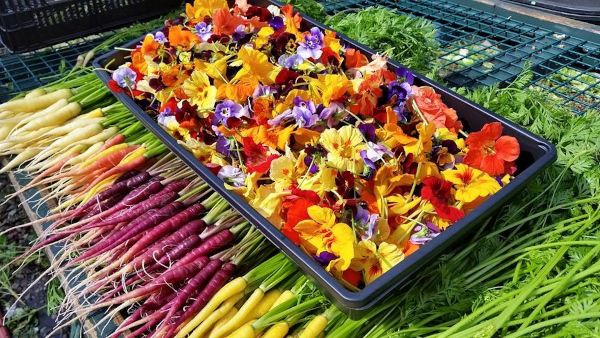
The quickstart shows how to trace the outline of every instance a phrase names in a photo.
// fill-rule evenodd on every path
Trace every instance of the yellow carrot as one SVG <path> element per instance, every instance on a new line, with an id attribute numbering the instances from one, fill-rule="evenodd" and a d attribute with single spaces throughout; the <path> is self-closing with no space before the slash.
<path id="1" fill-rule="evenodd" d="M 4 141 L 7 137 L 14 126 L 15 125 L 2 125 L 0 128 L 0 141 Z"/>
<path id="2" fill-rule="evenodd" d="M 101 108 L 97 108 L 85 114 L 80 115 L 73 119 L 76 120 L 83 120 L 91 118 L 103 118 L 104 116 L 104 114 Z"/>
<path id="3" fill-rule="evenodd" d="M 298 338 L 315 338 L 319 336 L 325 329 L 328 323 L 328 318 L 323 315 L 318 315 L 313 318 L 302 332 Z"/>
<path id="4" fill-rule="evenodd" d="M 24 97 L 28 99 L 42 96 L 43 95 L 47 94 L 45 90 L 42 88 L 36 88 L 25 95 Z"/>
<path id="5" fill-rule="evenodd" d="M 233 318 L 218 329 L 214 330 L 210 335 L 209 338 L 218 338 L 223 337 L 245 324 L 244 319 L 248 317 L 249 315 L 260 302 L 264 296 L 264 292 L 261 288 L 257 288 L 251 295 L 244 303 L 237 313 Z"/>
<path id="6" fill-rule="evenodd" d="M 101 149 L 104 144 L 105 143 L 101 141 L 94 144 L 88 148 L 84 152 L 77 156 L 67 161 L 66 165 L 73 165 L 81 163 L 87 159 L 99 150 Z"/>
<path id="7" fill-rule="evenodd" d="M 266 293 L 263 298 L 261 302 L 258 304 L 244 321 L 247 322 L 261 317 L 269 311 L 273 306 L 282 293 L 278 289 L 273 289 Z"/>
<path id="8" fill-rule="evenodd" d="M 99 193 L 107 188 L 117 179 L 119 175 L 113 175 L 100 182 L 89 191 L 85 196 L 81 202 L 85 203 L 95 196 L 98 192 Z"/>
<path id="9" fill-rule="evenodd" d="M 270 327 L 269 330 L 266 331 L 261 338 L 284 338 L 287 334 L 289 331 L 289 324 L 285 322 L 279 322 Z"/>
<path id="10" fill-rule="evenodd" d="M 256 320 L 253 320 L 243 325 L 232 333 L 232 334 L 228 335 L 227 338 L 253 338 L 257 335 L 252 325 Z"/>
<path id="11" fill-rule="evenodd" d="M 176 336 L 176 338 L 180 338 L 184 337 L 207 318 L 221 303 L 241 292 L 243 292 L 247 285 L 247 281 L 242 277 L 238 277 L 227 284 L 217 292 L 200 312 L 189 322 L 182 328 Z"/>
<path id="12" fill-rule="evenodd" d="M 24 98 L 6 102 L 0 105 L 0 111 L 9 110 L 15 112 L 34 112 L 47 107 L 51 105 L 57 101 L 61 99 L 68 99 L 72 96 L 72 92 L 68 89 L 61 89 L 54 92 L 44 95 L 38 97 L 30 98 Z"/>
<path id="13" fill-rule="evenodd" d="M 237 314 L 238 310 L 236 307 L 234 307 L 228 311 L 227 314 L 217 321 L 209 334 L 223 326 Z M 196 336 L 190 335 L 189 338 L 200 338 L 200 336 Z"/>
<path id="14" fill-rule="evenodd" d="M 272 306 L 271 309 L 274 308 L 279 305 L 286 301 L 295 297 L 295 293 L 290 290 L 286 290 L 279 296 Z"/>
<path id="15" fill-rule="evenodd" d="M 219 308 L 213 312 L 192 332 L 191 337 L 201 337 L 211 329 L 215 323 L 227 314 L 234 306 L 244 295 L 242 291 L 234 296 L 223 302 Z"/>

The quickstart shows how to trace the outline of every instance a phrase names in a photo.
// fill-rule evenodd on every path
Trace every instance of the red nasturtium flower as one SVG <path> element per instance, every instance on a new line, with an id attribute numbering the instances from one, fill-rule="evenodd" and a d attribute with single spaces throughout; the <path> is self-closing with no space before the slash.
<path id="1" fill-rule="evenodd" d="M 244 153 L 246 156 L 245 164 L 249 173 L 258 172 L 263 173 L 267 172 L 270 168 L 271 162 L 281 156 L 276 154 L 267 155 L 268 147 L 261 145 L 256 144 L 251 137 L 243 137 Z"/>
<path id="2" fill-rule="evenodd" d="M 519 157 L 520 151 L 520 147 L 516 138 L 509 136 L 502 136 L 502 125 L 498 122 L 494 122 L 486 125 L 478 132 L 469 133 L 466 142 L 469 150 L 463 161 L 465 164 L 481 170 L 493 176 L 514 173 L 515 167 L 513 162 Z"/>
<path id="3" fill-rule="evenodd" d="M 448 107 L 442 100 L 440 94 L 436 93 L 432 87 L 426 86 L 419 87 L 413 86 L 413 94 L 411 99 L 416 105 L 427 121 L 434 124 L 438 128 L 447 128 L 453 132 L 462 128 L 462 123 L 458 119 L 457 112 L 453 109 Z M 412 109 L 412 105 L 409 103 L 409 109 Z"/>
<path id="4" fill-rule="evenodd" d="M 434 207 L 437 214 L 442 218 L 455 222 L 462 218 L 465 215 L 463 211 L 449 205 L 449 200 L 451 195 L 452 183 L 443 179 L 431 176 L 422 181 L 424 185 L 421 191 L 421 197 L 424 199 L 429 201 Z"/>

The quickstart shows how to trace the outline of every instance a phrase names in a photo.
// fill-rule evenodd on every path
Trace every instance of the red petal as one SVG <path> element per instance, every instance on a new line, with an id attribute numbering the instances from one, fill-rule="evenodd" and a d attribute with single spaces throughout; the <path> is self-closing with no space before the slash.
<path id="1" fill-rule="evenodd" d="M 359 284 L 362 279 L 362 277 L 360 273 L 351 269 L 346 269 L 342 274 L 342 278 L 353 286 L 358 287 Z"/>
<path id="2" fill-rule="evenodd" d="M 505 161 L 498 157 L 498 154 L 493 156 L 487 156 L 482 159 L 481 163 L 481 167 L 480 169 L 492 176 L 496 176 L 500 175 L 504 173 L 504 169 Z"/>

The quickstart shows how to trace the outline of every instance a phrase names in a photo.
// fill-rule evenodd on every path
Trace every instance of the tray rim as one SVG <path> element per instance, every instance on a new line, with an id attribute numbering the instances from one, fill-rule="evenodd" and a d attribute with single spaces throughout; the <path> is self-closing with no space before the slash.
<path id="1" fill-rule="evenodd" d="M 522 190 L 537 175 L 557 159 L 557 151 L 554 145 L 520 126 L 450 90 L 445 86 L 436 82 L 417 72 L 411 71 L 415 76 L 444 96 L 452 96 L 477 109 L 479 113 L 501 123 L 512 132 L 518 133 L 520 138 L 526 138 L 535 143 L 545 153 L 521 172 L 507 185 L 456 223 L 449 227 L 438 236 L 361 290 L 356 292 L 348 290 L 321 266 L 286 237 L 245 200 L 233 192 L 226 189 L 221 180 L 163 129 L 128 96 L 122 93 L 113 93 L 134 115 L 172 151 L 224 198 L 244 217 L 268 238 L 271 243 L 281 250 L 300 267 L 341 310 L 354 319 L 360 318 L 367 310 L 387 296 L 400 284 L 414 273 L 421 263 L 426 264 L 437 251 L 444 250 L 466 233 L 481 220 L 488 217 L 506 203 L 508 199 Z M 122 51 L 112 50 L 94 60 L 93 65 L 96 73 L 105 85 L 111 79 L 109 74 L 103 67 L 104 62 Z M 336 31 L 338 37 L 348 44 L 372 54 L 377 54 L 374 50 Z M 321 29 L 334 30 L 306 15 L 301 14 L 304 20 Z M 125 49 L 139 43 L 144 35 L 123 45 Z M 285 5 L 275 0 L 262 0 L 279 7 Z M 389 59 L 388 64 L 397 67 L 403 67 L 399 62 Z"/>

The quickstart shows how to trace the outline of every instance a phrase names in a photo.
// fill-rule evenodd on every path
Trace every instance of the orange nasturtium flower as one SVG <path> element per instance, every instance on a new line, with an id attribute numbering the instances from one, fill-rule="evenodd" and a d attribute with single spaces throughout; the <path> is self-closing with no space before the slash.
<path id="1" fill-rule="evenodd" d="M 248 46 L 244 46 L 239 51 L 237 55 L 239 58 L 230 65 L 235 66 L 242 65 L 242 68 L 231 81 L 240 80 L 248 76 L 254 76 L 261 82 L 264 84 L 271 84 L 274 82 L 272 74 L 276 68 L 269 60 L 266 54 L 263 53 Z"/>
<path id="2" fill-rule="evenodd" d="M 518 158 L 520 153 L 520 148 L 517 139 L 511 136 L 502 136 L 502 125 L 498 122 L 494 122 L 485 125 L 479 132 L 470 133 L 466 140 L 467 145 L 469 150 L 463 161 L 466 164 L 475 168 L 480 169 L 493 176 L 501 175 L 506 173 L 511 174 L 510 164 Z"/>
<path id="3" fill-rule="evenodd" d="M 318 255 L 323 252 L 328 252 L 335 255 L 339 258 L 332 261 L 328 267 L 328 270 L 333 269 L 340 271 L 348 269 L 354 256 L 354 234 L 351 227 L 344 223 L 336 223 L 336 217 L 332 209 L 314 205 L 307 209 L 310 219 L 299 222 L 294 228 L 305 242 L 305 247 L 313 253 Z"/>
<path id="4" fill-rule="evenodd" d="M 198 36 L 192 32 L 188 30 L 184 30 L 179 26 L 173 26 L 169 28 L 169 34 L 168 38 L 171 46 L 177 47 L 181 47 L 185 50 L 188 50 L 194 45 L 200 41 Z"/>

